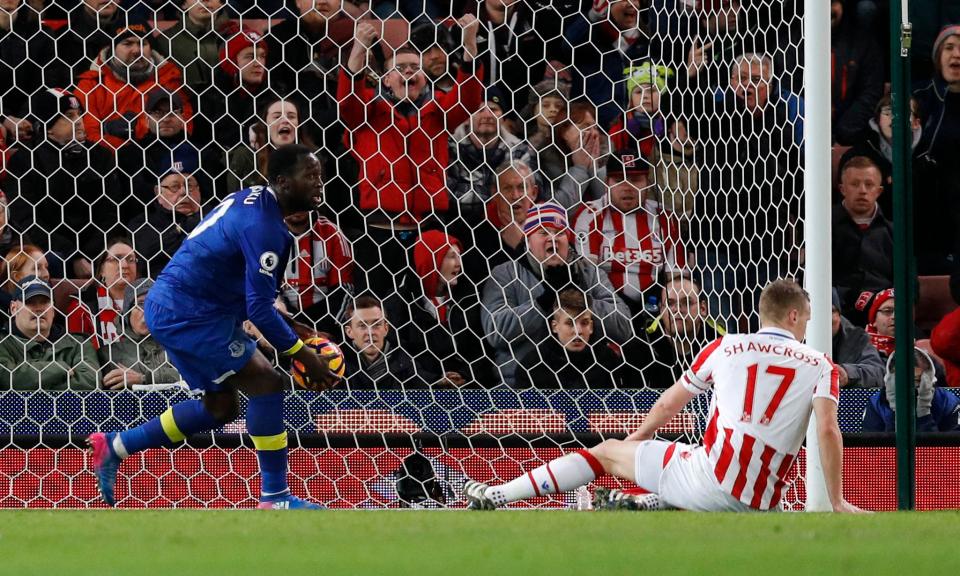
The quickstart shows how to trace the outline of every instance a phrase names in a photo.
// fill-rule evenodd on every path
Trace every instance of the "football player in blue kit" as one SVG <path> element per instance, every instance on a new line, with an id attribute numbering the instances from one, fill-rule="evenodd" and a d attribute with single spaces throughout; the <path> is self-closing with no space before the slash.
<path id="1" fill-rule="evenodd" d="M 120 461 L 132 454 L 150 448 L 174 446 L 190 435 L 217 428 L 238 417 L 240 390 L 247 396 L 246 427 L 256 448 L 261 474 L 260 509 L 317 509 L 321 506 L 291 495 L 287 483 L 287 436 L 283 416 L 283 393 L 286 382 L 242 328 L 243 321 L 249 318 L 275 349 L 303 364 L 312 389 L 323 390 L 337 384 L 337 377 L 329 370 L 326 359 L 304 344 L 288 322 L 273 306 L 287 266 L 293 239 L 283 219 L 290 214 L 317 208 L 323 197 L 321 163 L 305 146 L 289 145 L 274 150 L 269 157 L 268 186 L 255 186 L 231 194 L 196 226 L 157 279 L 144 304 L 145 319 L 152 336 L 165 348 L 169 359 L 192 389 L 204 392 L 202 398 L 180 402 L 141 426 L 120 432 L 94 433 L 88 439 L 101 496 L 108 505 L 115 505 L 115 485 Z"/>

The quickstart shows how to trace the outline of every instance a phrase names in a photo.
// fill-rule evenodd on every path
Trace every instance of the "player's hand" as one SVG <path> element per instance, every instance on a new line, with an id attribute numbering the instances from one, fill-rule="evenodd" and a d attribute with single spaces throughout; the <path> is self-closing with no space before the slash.
<path id="1" fill-rule="evenodd" d="M 119 364 L 118 367 L 108 372 L 104 377 L 103 382 L 104 388 L 114 390 L 118 390 L 136 384 L 141 384 L 144 379 L 143 374 Z"/>
<path id="2" fill-rule="evenodd" d="M 837 504 L 833 506 L 833 511 L 837 513 L 862 514 L 872 514 L 872 511 L 864 510 L 850 503 L 843 499 Z"/>
<path id="3" fill-rule="evenodd" d="M 310 346 L 304 346 L 291 357 L 302 364 L 307 377 L 306 388 L 315 391 L 321 391 L 329 389 L 338 384 L 340 380 L 329 368 L 329 361 L 335 357 L 335 355 L 318 355 Z"/>
<path id="4" fill-rule="evenodd" d="M 380 36 L 380 34 L 376 27 L 369 21 L 362 21 L 358 23 L 355 35 L 355 42 L 354 47 L 363 49 L 365 51 L 370 49 Z"/>
<path id="5" fill-rule="evenodd" d="M 466 55 L 471 59 L 476 58 L 478 54 L 477 36 L 479 27 L 479 22 L 474 14 L 466 14 L 457 20 L 458 24 L 462 29 L 463 46 Z"/>

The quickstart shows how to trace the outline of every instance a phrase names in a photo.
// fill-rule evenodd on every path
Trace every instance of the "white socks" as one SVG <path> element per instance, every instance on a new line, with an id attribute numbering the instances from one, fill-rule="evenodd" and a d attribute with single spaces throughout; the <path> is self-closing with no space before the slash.
<path id="1" fill-rule="evenodd" d="M 587 484 L 606 472 L 598 460 L 586 450 L 580 450 L 551 461 L 505 484 L 490 487 L 485 494 L 499 507 L 515 501 L 553 493 L 571 490 Z"/>

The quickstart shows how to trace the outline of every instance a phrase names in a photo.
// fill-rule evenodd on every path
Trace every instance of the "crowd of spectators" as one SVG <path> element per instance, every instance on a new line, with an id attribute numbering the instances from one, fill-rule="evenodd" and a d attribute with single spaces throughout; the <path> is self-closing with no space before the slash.
<path id="1" fill-rule="evenodd" d="M 757 0 L 453 0 L 278 0 L 257 2 L 218 0 L 0 0 L 0 67 L 3 156 L 1 253 L 6 254 L 0 304 L 9 321 L 0 356 L 15 388 L 118 388 L 176 382 L 180 378 L 150 337 L 139 303 L 176 249 L 225 196 L 242 187 L 265 184 L 270 149 L 296 141 L 314 148 L 324 167 L 325 207 L 286 219 L 296 245 L 277 306 L 342 344 L 350 389 L 494 387 L 668 387 L 702 346 L 726 332 L 756 327 L 755 300 L 768 280 L 802 271 L 803 125 L 801 15 L 792 1 L 779 10 Z M 885 54 L 876 42 L 883 20 L 853 1 L 832 0 L 833 138 L 841 148 L 833 213 L 834 351 L 843 386 L 884 388 L 893 338 L 892 131 Z M 930 75 L 918 76 L 911 114 L 919 274 L 950 274 L 960 258 L 960 163 L 950 161 L 960 147 L 960 27 L 945 21 L 929 41 Z M 928 371 L 943 374 L 941 361 L 929 355 Z M 892 409 L 879 396 L 877 422 Z"/>

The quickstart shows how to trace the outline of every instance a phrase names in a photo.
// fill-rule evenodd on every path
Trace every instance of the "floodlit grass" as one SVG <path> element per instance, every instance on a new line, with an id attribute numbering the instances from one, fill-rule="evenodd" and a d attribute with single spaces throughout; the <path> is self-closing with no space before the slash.
<path id="1" fill-rule="evenodd" d="M 743 575 L 830 574 L 938 574 L 954 565 L 955 545 L 960 534 L 960 513 L 892 513 L 858 517 L 820 514 L 725 514 L 540 511 L 504 511 L 481 513 L 462 511 L 190 511 L 186 510 L 16 511 L 0 511 L 0 574 L 7 575 L 224 575 L 290 576 L 302 574 L 445 574 L 596 575 L 733 574 Z"/>

